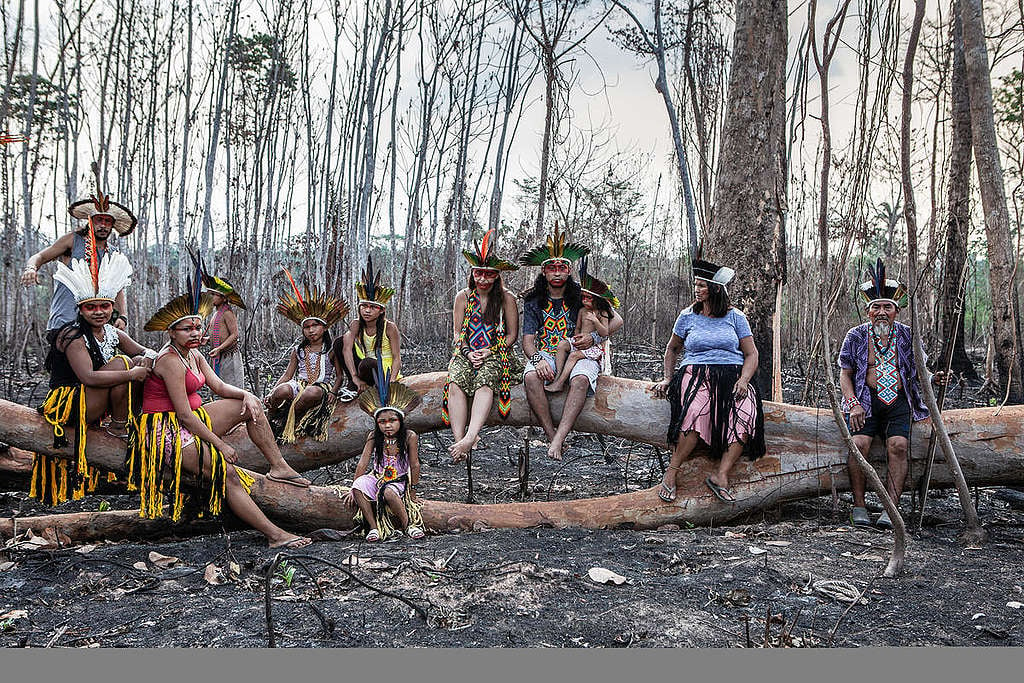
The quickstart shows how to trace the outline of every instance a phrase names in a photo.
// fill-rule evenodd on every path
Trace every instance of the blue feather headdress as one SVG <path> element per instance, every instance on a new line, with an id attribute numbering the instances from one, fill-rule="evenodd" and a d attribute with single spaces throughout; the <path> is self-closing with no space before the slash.
<path id="1" fill-rule="evenodd" d="M 381 272 L 375 270 L 370 256 L 368 254 L 366 267 L 362 273 L 362 281 L 355 283 L 359 304 L 366 303 L 377 305 L 383 308 L 395 293 L 395 289 L 383 286 L 381 282 Z"/>
<path id="2" fill-rule="evenodd" d="M 385 371 L 380 351 L 377 351 L 377 364 L 374 370 L 374 378 L 375 386 L 368 387 L 358 397 L 360 408 L 375 418 L 383 410 L 393 410 L 404 418 L 407 412 L 418 406 L 421 401 L 421 396 L 412 389 L 398 381 L 392 381 L 390 370 Z"/>
<path id="3" fill-rule="evenodd" d="M 212 295 L 202 290 L 202 269 L 199 261 L 196 261 L 196 268 L 186 286 L 188 292 L 173 299 L 157 311 L 144 326 L 145 331 L 161 331 L 169 329 L 182 320 L 195 317 L 205 319 L 214 309 Z"/>
<path id="4" fill-rule="evenodd" d="M 210 274 L 206 267 L 201 255 L 189 249 L 190 256 L 197 269 L 200 271 L 202 284 L 205 289 L 210 292 L 220 294 L 232 305 L 247 311 L 244 301 L 230 282 L 217 276 Z"/>
<path id="5" fill-rule="evenodd" d="M 879 257 L 874 266 L 869 264 L 867 272 L 868 280 L 860 285 L 860 293 L 866 307 L 876 302 L 890 302 L 898 307 L 902 307 L 907 294 L 905 286 L 896 280 L 887 278 L 885 264 Z"/>

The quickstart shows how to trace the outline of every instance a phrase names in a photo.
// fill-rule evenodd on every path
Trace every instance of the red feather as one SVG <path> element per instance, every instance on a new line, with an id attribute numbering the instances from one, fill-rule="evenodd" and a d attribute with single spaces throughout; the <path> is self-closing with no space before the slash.
<path id="1" fill-rule="evenodd" d="M 480 251 L 481 265 L 485 265 L 488 259 L 488 255 L 489 243 L 491 236 L 494 232 L 493 229 L 486 232 L 484 236 L 481 244 Z"/>
<path id="2" fill-rule="evenodd" d="M 94 228 L 93 223 L 93 216 L 88 219 L 89 226 L 86 238 L 87 240 L 87 261 L 89 265 L 94 294 L 99 292 L 99 256 L 97 252 Z"/>
<path id="3" fill-rule="evenodd" d="M 302 297 L 296 284 L 292 276 L 287 268 L 283 268 L 283 269 L 291 284 L 295 293 L 298 302 L 304 313 L 308 316 L 309 313 L 305 302 Z"/>

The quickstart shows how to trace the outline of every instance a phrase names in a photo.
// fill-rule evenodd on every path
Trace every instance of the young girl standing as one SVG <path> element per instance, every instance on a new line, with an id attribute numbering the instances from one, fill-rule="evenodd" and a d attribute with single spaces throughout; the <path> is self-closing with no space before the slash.
<path id="1" fill-rule="evenodd" d="M 352 487 L 345 497 L 346 503 L 355 505 L 360 509 L 355 518 L 368 528 L 365 540 L 372 542 L 384 540 L 390 535 L 404 531 L 415 541 L 424 537 L 423 524 L 415 489 L 419 482 L 420 466 L 418 455 L 418 435 L 405 426 L 405 415 L 420 403 L 420 396 L 410 388 L 398 382 L 392 382 L 382 363 L 378 360 L 374 386 L 361 393 L 359 397 L 360 407 L 374 418 L 374 430 L 369 433 L 356 470 Z"/>
<path id="2" fill-rule="evenodd" d="M 289 272 L 285 270 L 295 295 L 283 294 L 277 306 L 277 311 L 301 327 L 303 337 L 292 351 L 288 366 L 264 402 L 271 414 L 270 421 L 280 439 L 288 444 L 294 442 L 297 434 L 303 433 L 319 441 L 327 439 L 326 427 L 332 413 L 340 382 L 337 361 L 331 352 L 331 339 L 329 327 L 348 313 L 348 304 L 343 300 L 306 288 L 303 298 Z"/>

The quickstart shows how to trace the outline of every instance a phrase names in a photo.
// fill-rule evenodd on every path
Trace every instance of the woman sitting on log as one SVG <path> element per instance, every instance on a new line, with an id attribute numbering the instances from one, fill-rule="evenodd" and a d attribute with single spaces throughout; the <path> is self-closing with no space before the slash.
<path id="1" fill-rule="evenodd" d="M 79 499 L 96 488 L 99 472 L 88 466 L 85 455 L 87 427 L 110 414 L 107 432 L 122 439 L 128 439 L 127 427 L 132 417 L 133 385 L 136 394 L 151 370 L 143 365 L 144 357 L 155 358 L 156 354 L 110 324 L 116 295 L 129 284 L 132 268 L 126 257 L 118 252 L 109 253 L 95 268 L 91 259 L 73 259 L 68 266 L 58 262 L 54 278 L 67 287 L 75 298 L 78 309 L 77 319 L 58 329 L 44 366 L 50 373 L 50 390 L 39 411 L 53 428 L 55 448 L 68 445 L 66 430 L 70 425 L 76 435 L 76 456 L 72 461 L 36 455 L 31 479 L 30 496 L 55 505 L 70 499 Z"/>
<path id="2" fill-rule="evenodd" d="M 402 529 L 415 541 L 424 537 L 423 524 L 414 488 L 419 484 L 420 466 L 418 455 L 418 435 L 404 425 L 406 413 L 416 407 L 421 399 L 417 393 L 400 382 L 392 382 L 379 359 L 374 386 L 363 391 L 359 397 L 360 407 L 374 418 L 374 430 L 368 434 L 364 448 L 356 468 L 353 485 L 344 498 L 347 504 L 355 504 L 359 509 L 355 519 L 368 529 L 365 540 L 372 542 L 384 540 L 393 533 L 401 534 Z"/>
<path id="3" fill-rule="evenodd" d="M 518 335 L 518 309 L 514 295 L 504 289 L 500 272 L 518 270 L 517 266 L 497 257 L 490 248 L 491 230 L 486 233 L 481 244 L 476 245 L 476 252 L 463 251 L 471 266 L 468 286 L 456 295 L 453 306 L 454 345 L 443 396 L 442 420 L 451 426 L 455 442 L 450 448 L 450 453 L 456 461 L 466 458 L 476 442 L 497 393 L 499 414 L 506 418 L 511 408 L 511 387 L 522 381 L 522 363 L 512 350 Z"/>
<path id="4" fill-rule="evenodd" d="M 756 383 L 751 383 L 758 366 L 758 354 L 747 319 L 742 312 L 731 306 L 726 286 L 736 274 L 733 270 L 699 259 L 693 261 L 695 301 L 679 315 L 666 348 L 664 360 L 664 379 L 651 387 L 657 397 L 667 396 L 672 408 L 667 441 L 675 447 L 659 489 L 658 496 L 667 503 L 676 499 L 676 476 L 682 463 L 690 457 L 699 440 L 709 445 L 711 458 L 720 460 L 716 473 L 705 478 L 705 484 L 722 502 L 733 503 L 736 499 L 729 487 L 729 471 L 743 453 L 752 460 L 765 454 L 763 409 Z M 685 347 L 681 366 L 675 371 L 677 357 Z"/>
<path id="5" fill-rule="evenodd" d="M 142 412 L 129 452 L 127 463 L 129 490 L 139 490 L 141 497 L 141 516 L 148 518 L 162 517 L 165 491 L 170 497 L 170 517 L 176 521 L 181 517 L 186 500 L 181 481 L 183 470 L 195 475 L 200 496 L 192 502 L 198 516 L 220 514 L 225 499 L 233 514 L 266 536 L 271 547 L 299 548 L 309 544 L 311 539 L 291 534 L 271 523 L 248 495 L 253 480 L 247 473 L 227 464 L 237 461 L 236 451 L 221 438 L 244 421 L 250 438 L 271 464 L 267 480 L 306 488 L 310 484 L 285 462 L 278 448 L 258 398 L 248 392 L 222 382 L 197 350 L 203 338 L 203 320 L 213 308 L 211 294 L 201 293 L 197 277 L 188 294 L 177 297 L 159 310 L 145 325 L 146 331 L 166 331 L 170 339 L 155 361 L 153 373 L 146 381 L 143 393 Z M 204 384 L 223 399 L 204 405 L 198 391 Z"/>
<path id="6" fill-rule="evenodd" d="M 400 379 L 402 366 L 399 331 L 397 325 L 386 318 L 386 305 L 397 290 L 380 285 L 381 274 L 374 271 L 372 260 L 368 255 L 366 268 L 362 274 L 362 281 L 355 284 L 358 300 L 358 315 L 356 320 L 352 321 L 341 339 L 334 343 L 334 353 L 348 377 L 349 383 L 338 395 L 344 401 L 350 400 L 375 382 L 376 357 L 380 354 L 385 370 L 396 380 Z M 367 333 L 372 328 L 373 334 Z"/>
<path id="7" fill-rule="evenodd" d="M 345 301 L 305 287 L 305 297 L 300 293 L 289 272 L 285 270 L 295 296 L 284 294 L 277 305 L 278 312 L 301 328 L 302 337 L 291 353 L 289 364 L 264 402 L 271 412 L 269 418 L 275 434 L 285 443 L 294 443 L 297 434 L 304 434 L 318 441 L 326 440 L 328 423 L 335 407 L 341 379 L 338 362 L 331 350 L 331 338 L 329 327 L 346 315 L 349 309 Z"/>

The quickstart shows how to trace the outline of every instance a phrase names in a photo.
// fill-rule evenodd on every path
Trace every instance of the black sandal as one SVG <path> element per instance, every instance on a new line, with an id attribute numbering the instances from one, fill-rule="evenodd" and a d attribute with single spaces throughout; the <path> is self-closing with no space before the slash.
<path id="1" fill-rule="evenodd" d="M 708 476 L 705 480 L 706 485 L 717 498 L 723 502 L 733 504 L 737 502 L 736 498 L 732 494 L 728 488 L 718 485 Z"/>

